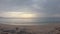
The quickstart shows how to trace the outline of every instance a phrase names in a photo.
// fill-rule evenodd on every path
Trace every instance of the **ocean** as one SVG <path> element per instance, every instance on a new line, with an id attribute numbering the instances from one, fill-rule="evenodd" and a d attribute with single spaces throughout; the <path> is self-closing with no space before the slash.
<path id="1" fill-rule="evenodd" d="M 42 17 L 40 18 L 35 18 L 29 19 L 25 19 L 21 18 L 23 19 L 19 18 L 0 18 L 0 22 L 1 24 L 5 24 L 16 25 L 33 25 L 36 24 L 34 25 L 38 24 L 36 25 L 40 24 L 39 25 L 43 24 L 56 23 L 60 23 L 60 18 L 53 17 L 55 18 L 49 17 Z"/>

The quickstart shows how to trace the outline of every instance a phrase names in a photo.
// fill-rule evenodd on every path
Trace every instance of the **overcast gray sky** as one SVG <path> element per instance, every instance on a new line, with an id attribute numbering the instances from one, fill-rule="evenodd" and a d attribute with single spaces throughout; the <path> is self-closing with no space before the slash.
<path id="1" fill-rule="evenodd" d="M 60 17 L 60 0 L 0 0 L 0 15 L 1 17 L 5 15 L 2 14 L 9 12 L 23 12 L 21 11 L 25 12 L 24 11 L 30 12 L 28 11 L 35 13 L 40 13 L 37 15 L 41 15 L 39 14 L 43 15 L 44 18 L 45 16 L 48 17 Z"/>

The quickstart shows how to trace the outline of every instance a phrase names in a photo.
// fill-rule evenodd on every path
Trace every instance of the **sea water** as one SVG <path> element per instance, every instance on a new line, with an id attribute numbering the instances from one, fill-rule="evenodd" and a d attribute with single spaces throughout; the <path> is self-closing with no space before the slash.
<path id="1" fill-rule="evenodd" d="M 60 23 L 60 18 L 56 18 L 46 17 L 40 17 L 42 18 L 37 18 L 27 19 L 15 18 L 0 18 L 0 22 L 1 24 L 5 24 L 16 25 L 23 25 L 24 24 L 28 25 L 31 24 L 29 25 L 34 24 L 41 24 L 39 25 L 43 24 L 54 23 Z"/>

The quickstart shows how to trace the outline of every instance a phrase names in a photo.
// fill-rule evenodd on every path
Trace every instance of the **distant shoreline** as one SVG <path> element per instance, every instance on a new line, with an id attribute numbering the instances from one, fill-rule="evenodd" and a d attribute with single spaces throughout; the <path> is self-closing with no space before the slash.
<path id="1" fill-rule="evenodd" d="M 31 26 L 35 26 L 39 25 L 37 26 L 46 25 L 59 25 L 60 23 L 49 23 L 45 24 L 4 24 L 6 25 L 10 25 L 21 26 L 28 26 L 26 25 Z M 0 22 L 0 24 L 1 24 L 1 23 Z"/>

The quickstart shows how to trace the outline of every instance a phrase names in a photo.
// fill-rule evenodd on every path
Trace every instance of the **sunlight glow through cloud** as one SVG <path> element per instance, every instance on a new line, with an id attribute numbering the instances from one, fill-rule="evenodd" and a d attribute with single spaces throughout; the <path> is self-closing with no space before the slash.
<path id="1" fill-rule="evenodd" d="M 33 13 L 25 12 L 6 12 L 0 15 L 4 15 L 1 17 L 11 17 L 22 18 L 30 18 L 38 16 L 37 15 Z"/>

